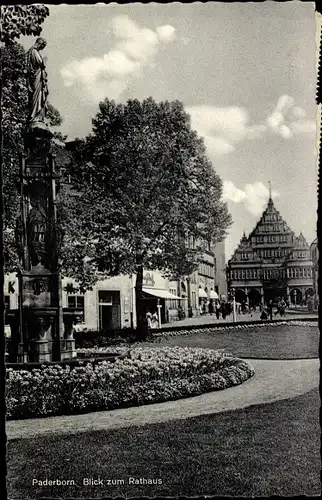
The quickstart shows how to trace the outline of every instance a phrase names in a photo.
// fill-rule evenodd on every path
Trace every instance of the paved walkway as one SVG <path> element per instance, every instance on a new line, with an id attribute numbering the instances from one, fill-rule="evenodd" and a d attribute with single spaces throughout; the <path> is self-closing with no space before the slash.
<path id="1" fill-rule="evenodd" d="M 240 385 L 221 391 L 212 392 L 195 397 L 174 401 L 131 408 L 97 412 L 81 415 L 63 416 L 35 419 L 8 421 L 6 425 L 7 439 L 26 438 L 47 434 L 66 434 L 97 430 L 107 430 L 162 422 L 244 408 L 252 405 L 269 403 L 298 396 L 307 392 L 319 386 L 319 359 L 313 359 L 309 360 L 268 361 L 260 360 L 253 360 L 249 361 L 255 369 L 255 376 Z"/>
<path id="2" fill-rule="evenodd" d="M 221 318 L 217 319 L 215 315 L 205 314 L 207 315 L 203 315 L 191 318 L 186 318 L 183 320 L 179 320 L 173 321 L 169 323 L 164 323 L 162 326 L 165 328 L 172 326 L 174 327 L 185 326 L 210 324 L 210 325 L 214 324 L 233 323 L 233 318 L 232 314 L 224 320 Z M 273 320 L 290 319 L 295 320 L 310 319 L 314 320 L 318 319 L 318 313 L 311 313 L 307 312 L 305 313 L 298 312 L 294 310 L 291 310 L 286 312 L 285 316 L 282 318 L 278 315 L 273 314 Z M 260 313 L 261 312 L 257 311 L 250 314 L 237 314 L 236 319 L 237 322 L 243 322 L 260 321 Z"/>

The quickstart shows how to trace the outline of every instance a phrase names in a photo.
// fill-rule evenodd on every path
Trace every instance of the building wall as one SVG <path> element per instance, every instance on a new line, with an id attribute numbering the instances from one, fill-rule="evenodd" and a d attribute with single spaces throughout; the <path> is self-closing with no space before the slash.
<path id="1" fill-rule="evenodd" d="M 314 309 L 318 310 L 319 304 L 319 292 L 318 288 L 319 270 L 319 253 L 317 243 L 317 238 L 316 238 L 311 245 L 310 249 L 311 253 L 311 257 L 313 265 L 313 279 L 314 301 Z"/>
<path id="2" fill-rule="evenodd" d="M 119 295 L 119 303 L 116 304 L 113 310 L 109 309 L 110 315 L 114 325 L 123 328 L 130 327 L 132 321 L 135 328 L 136 324 L 135 291 L 136 275 L 130 276 L 122 275 L 124 276 L 111 277 L 99 281 L 94 285 L 92 290 L 85 291 L 85 294 L 80 293 L 76 281 L 70 278 L 63 278 L 62 283 L 62 304 L 63 308 L 71 307 L 71 303 L 83 304 L 84 313 L 83 320 L 79 323 L 79 328 L 85 328 L 91 330 L 100 330 L 100 307 L 109 308 L 114 307 L 109 305 L 100 305 L 99 300 L 100 292 L 111 292 L 112 302 L 116 296 L 118 302 L 118 293 Z M 177 295 L 177 281 L 170 281 L 162 277 L 160 273 L 145 271 L 144 274 L 143 287 L 150 290 L 161 289 Z M 19 293 L 18 286 L 18 281 L 15 272 L 5 276 L 5 281 L 4 288 L 6 299 L 6 303 L 10 309 L 15 309 L 19 307 L 18 302 Z M 170 317 L 167 319 L 173 320 L 178 317 L 178 300 L 168 299 L 164 301 L 165 311 L 169 311 Z M 80 306 L 80 318 L 82 308 Z"/>
<path id="3" fill-rule="evenodd" d="M 224 296 L 227 298 L 227 281 L 226 266 L 225 243 L 225 239 L 221 242 L 216 244 L 213 249 L 214 253 L 215 263 L 215 289 L 217 286 L 218 290 L 217 292 L 219 297 Z"/>
<path id="4" fill-rule="evenodd" d="M 73 280 L 69 278 L 64 278 L 62 283 L 63 287 L 62 302 L 64 308 L 68 306 L 68 299 L 71 295 L 80 296 L 84 296 L 84 319 L 83 326 L 89 329 L 97 330 L 100 329 L 100 312 L 99 297 L 101 291 L 108 291 L 112 292 L 112 297 L 117 297 L 114 292 L 119 292 L 120 296 L 119 307 L 119 319 L 120 327 L 122 328 L 131 326 L 131 306 L 133 298 L 132 295 L 132 286 L 133 288 L 131 277 L 123 275 L 121 276 L 113 277 L 98 281 L 94 286 L 93 289 L 88 291 L 84 294 L 78 292 L 74 293 L 69 293 L 65 290 L 68 284 L 73 284 L 77 290 L 77 283 Z M 114 314 L 114 320 L 115 326 L 118 322 L 118 321 Z M 104 305 L 103 307 L 112 307 L 114 306 Z"/>

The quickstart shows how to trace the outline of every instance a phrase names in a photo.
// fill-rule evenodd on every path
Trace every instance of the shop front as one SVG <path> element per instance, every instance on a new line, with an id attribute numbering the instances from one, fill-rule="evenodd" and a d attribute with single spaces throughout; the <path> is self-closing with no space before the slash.
<path id="1" fill-rule="evenodd" d="M 142 291 L 143 291 L 144 308 L 146 315 L 149 311 L 152 314 L 157 313 L 161 325 L 168 322 L 172 319 L 170 313 L 173 309 L 178 310 L 181 299 L 180 297 L 176 295 L 165 289 L 149 288 L 144 287 Z"/>

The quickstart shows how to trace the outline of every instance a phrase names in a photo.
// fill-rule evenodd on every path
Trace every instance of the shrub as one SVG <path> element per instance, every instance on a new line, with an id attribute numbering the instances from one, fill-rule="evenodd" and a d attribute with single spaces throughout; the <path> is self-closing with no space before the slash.
<path id="1" fill-rule="evenodd" d="M 75 343 L 76 347 L 86 348 L 90 348 L 95 346 L 100 347 L 111 346 L 120 344 L 125 343 L 131 343 L 135 341 L 135 332 L 130 328 L 123 328 L 123 329 L 100 331 L 90 330 L 77 331 L 74 333 Z"/>
<path id="2" fill-rule="evenodd" d="M 63 414 L 69 414 L 133 406 L 176 399 L 201 394 L 205 392 L 222 389 L 241 383 L 255 374 L 253 368 L 244 361 L 221 352 L 209 349 L 172 347 L 157 348 L 137 347 L 130 352 L 129 357 L 119 358 L 113 363 L 105 361 L 95 364 L 89 363 L 76 367 L 46 366 L 30 371 L 8 369 L 6 388 L 7 418 L 24 418 Z"/>

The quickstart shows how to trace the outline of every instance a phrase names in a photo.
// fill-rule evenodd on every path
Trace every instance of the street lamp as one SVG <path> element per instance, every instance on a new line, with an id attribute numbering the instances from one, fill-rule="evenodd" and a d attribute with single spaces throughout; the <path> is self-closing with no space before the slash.
<path id="1" fill-rule="evenodd" d="M 160 303 L 160 299 L 158 299 L 157 307 L 158 311 L 158 327 L 161 328 L 161 311 L 162 305 Z"/>
<path id="2" fill-rule="evenodd" d="M 233 321 L 235 324 L 236 320 L 236 309 L 235 294 L 235 290 L 233 287 L 231 290 L 231 294 L 233 298 Z"/>

